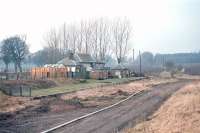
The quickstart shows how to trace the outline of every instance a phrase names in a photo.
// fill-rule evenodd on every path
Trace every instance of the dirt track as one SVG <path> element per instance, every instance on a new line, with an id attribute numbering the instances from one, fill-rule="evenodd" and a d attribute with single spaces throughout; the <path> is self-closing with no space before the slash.
<path id="1" fill-rule="evenodd" d="M 76 132 L 87 133 L 94 132 L 105 133 L 116 132 L 125 127 L 134 125 L 136 123 L 147 118 L 147 116 L 151 115 L 162 103 L 164 101 L 172 94 L 186 84 L 187 82 L 180 81 L 176 83 L 171 83 L 154 86 L 150 90 L 146 91 L 141 94 L 134 97 L 126 102 L 123 103 L 119 106 L 114 108 L 85 119 L 77 123 L 72 124 L 56 131 L 57 132 L 78 133 Z M 24 117 L 24 115 L 22 120 L 19 115 L 13 119 L 1 121 L 0 126 L 0 132 L 21 132 L 19 133 L 28 132 L 39 132 L 75 118 L 98 109 L 97 106 L 93 108 L 83 108 L 63 113 L 55 114 L 50 114 L 46 113 L 42 115 L 40 114 L 31 114 L 31 116 Z"/>
<path id="2" fill-rule="evenodd" d="M 138 121 L 143 120 L 145 119 L 157 109 L 162 103 L 164 101 L 173 93 L 179 89 L 187 83 L 184 82 L 180 82 L 176 83 L 173 83 L 161 85 L 154 87 L 149 91 L 147 91 L 131 99 L 124 103 L 123 103 L 119 106 L 104 112 L 102 112 L 96 115 L 89 118 L 87 118 L 79 122 L 62 128 L 54 132 L 60 132 L 58 133 L 65 132 L 76 133 L 81 131 L 81 133 L 107 133 L 116 132 L 125 127 L 134 125 L 134 124 L 140 122 Z"/>

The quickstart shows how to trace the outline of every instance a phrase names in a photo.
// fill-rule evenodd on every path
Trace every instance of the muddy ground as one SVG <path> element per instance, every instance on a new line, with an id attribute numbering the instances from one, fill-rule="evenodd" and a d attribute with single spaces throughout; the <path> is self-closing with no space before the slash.
<path id="1" fill-rule="evenodd" d="M 51 126 L 55 126 L 61 122 L 66 121 L 68 121 L 76 117 L 78 117 L 90 112 L 100 109 L 106 106 L 110 105 L 127 97 L 128 93 L 120 91 L 118 91 L 118 92 L 109 97 L 105 96 L 101 97 L 90 97 L 83 99 L 77 98 L 79 97 L 74 97 L 71 99 L 63 100 L 62 98 L 58 97 L 53 97 L 49 98 L 41 99 L 40 103 L 36 104 L 37 105 L 27 107 L 23 110 L 12 113 L 6 113 L 0 114 L 0 132 L 6 133 L 7 132 L 11 133 L 14 132 L 20 133 L 35 132 L 39 132 L 47 128 L 51 125 Z"/>

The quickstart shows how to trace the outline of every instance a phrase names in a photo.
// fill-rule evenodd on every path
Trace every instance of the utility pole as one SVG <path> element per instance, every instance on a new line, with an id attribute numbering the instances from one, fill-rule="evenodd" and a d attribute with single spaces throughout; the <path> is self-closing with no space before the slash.
<path id="1" fill-rule="evenodd" d="M 133 67 L 132 72 L 129 74 L 132 75 L 131 73 L 134 72 L 134 48 L 133 51 L 133 64 L 132 62 Z"/>
<path id="2" fill-rule="evenodd" d="M 142 67 L 141 60 L 141 54 L 139 50 L 139 64 L 141 65 L 139 65 L 140 77 L 142 75 L 141 71 Z"/>
<path id="3" fill-rule="evenodd" d="M 165 70 L 165 56 L 163 56 L 163 70 Z"/>

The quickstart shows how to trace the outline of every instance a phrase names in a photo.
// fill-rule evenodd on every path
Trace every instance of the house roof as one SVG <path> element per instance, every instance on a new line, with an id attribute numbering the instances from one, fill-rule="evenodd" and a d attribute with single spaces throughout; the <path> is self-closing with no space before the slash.
<path id="1" fill-rule="evenodd" d="M 58 64 L 62 64 L 66 66 L 73 66 L 80 65 L 80 63 L 94 63 L 101 64 L 105 64 L 104 62 L 96 61 L 90 54 L 76 53 L 78 54 L 74 53 L 70 53 L 67 57 L 63 59 L 56 63 Z"/>
<path id="2" fill-rule="evenodd" d="M 77 54 L 79 62 L 96 62 L 94 58 L 89 54 L 85 54 L 79 53 Z"/>
<path id="3" fill-rule="evenodd" d="M 59 68 L 63 68 L 65 66 L 62 64 L 45 64 L 44 67 L 49 68 L 50 66 L 50 68 L 54 67 Z"/>
<path id="4" fill-rule="evenodd" d="M 122 70 L 129 69 L 127 68 L 123 65 L 121 64 L 119 64 L 115 66 L 111 69 L 116 70 Z"/>
<path id="5" fill-rule="evenodd" d="M 56 63 L 58 64 L 62 64 L 66 66 L 74 66 L 79 65 L 76 61 L 72 60 L 67 57 L 68 58 L 65 58 L 61 60 L 58 62 Z"/>

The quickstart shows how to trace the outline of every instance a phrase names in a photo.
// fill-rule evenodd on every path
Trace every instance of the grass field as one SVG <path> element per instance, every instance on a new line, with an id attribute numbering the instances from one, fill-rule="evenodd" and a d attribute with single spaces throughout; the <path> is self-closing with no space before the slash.
<path id="1" fill-rule="evenodd" d="M 32 92 L 32 96 L 43 96 L 57 94 L 61 93 L 65 93 L 73 91 L 95 87 L 97 87 L 101 85 L 107 85 L 115 83 L 121 83 L 136 79 L 137 78 L 123 78 L 121 79 L 114 79 L 98 80 L 92 80 L 90 79 L 85 82 L 86 83 L 70 83 L 60 86 L 51 88 L 43 89 L 33 89 Z"/>

